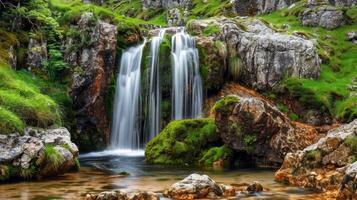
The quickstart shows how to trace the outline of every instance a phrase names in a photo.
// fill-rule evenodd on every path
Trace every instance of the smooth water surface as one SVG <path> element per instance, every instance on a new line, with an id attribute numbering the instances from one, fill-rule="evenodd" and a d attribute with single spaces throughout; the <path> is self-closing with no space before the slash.
<path id="1" fill-rule="evenodd" d="M 39 181 L 14 183 L 0 185 L 0 199 L 19 199 L 23 200 L 32 199 L 40 200 L 55 199 L 83 199 L 87 192 L 99 192 L 118 189 L 123 190 L 138 190 L 160 192 L 172 184 L 184 178 L 193 172 L 207 174 L 219 183 L 230 184 L 238 184 L 249 183 L 253 181 L 259 181 L 269 191 L 257 196 L 241 199 L 268 199 L 275 200 L 284 199 L 288 200 L 325 199 L 318 194 L 310 193 L 301 189 L 293 187 L 287 187 L 274 182 L 274 172 L 267 170 L 241 170 L 219 171 L 205 171 L 192 169 L 192 167 L 171 167 L 156 165 L 149 165 L 145 163 L 142 151 L 114 151 L 116 150 L 83 155 L 80 159 L 82 167 L 79 173 L 69 173 L 49 180 L 49 179 Z M 130 176 L 120 175 L 121 172 L 129 172 Z M 124 154 L 127 156 L 117 156 Z"/>

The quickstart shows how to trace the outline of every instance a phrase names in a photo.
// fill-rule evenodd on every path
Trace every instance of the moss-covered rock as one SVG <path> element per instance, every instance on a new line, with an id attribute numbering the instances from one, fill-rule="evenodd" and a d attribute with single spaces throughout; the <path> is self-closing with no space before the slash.
<path id="1" fill-rule="evenodd" d="M 208 118 L 204 119 L 190 119 L 173 121 L 167 125 L 161 133 L 146 145 L 145 155 L 147 162 L 158 164 L 168 164 L 172 165 L 177 164 L 181 165 L 186 163 L 193 164 L 199 159 L 200 154 L 219 142 L 219 138 L 216 132 L 216 127 L 213 119 Z"/>
<path id="2" fill-rule="evenodd" d="M 233 154 L 233 151 L 229 148 L 226 146 L 224 145 L 220 147 L 213 147 L 206 151 L 200 159 L 199 162 L 199 164 L 206 166 L 211 166 L 215 164 L 215 163 L 219 163 L 218 165 L 221 167 L 225 167 L 230 165 L 231 164 L 230 162 L 232 158 Z"/>

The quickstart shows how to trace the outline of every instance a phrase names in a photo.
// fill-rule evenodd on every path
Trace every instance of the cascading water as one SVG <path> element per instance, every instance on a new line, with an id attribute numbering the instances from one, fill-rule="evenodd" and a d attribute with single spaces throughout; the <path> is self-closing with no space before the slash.
<path id="1" fill-rule="evenodd" d="M 200 76 L 199 67 L 199 62 L 198 51 L 195 47 L 195 41 L 190 35 L 186 33 L 184 29 L 180 29 L 172 38 L 172 54 L 173 76 L 173 95 L 172 99 L 173 113 L 173 118 L 176 119 L 193 118 L 197 118 L 202 116 L 202 103 L 203 99 L 202 88 L 202 81 Z"/>
<path id="2" fill-rule="evenodd" d="M 162 41 L 165 34 L 166 29 L 160 29 L 160 32 L 158 36 L 152 37 L 151 42 L 150 57 L 151 55 L 150 72 L 150 82 L 149 95 L 148 93 L 149 99 L 149 103 L 148 124 L 149 132 L 147 138 L 147 142 L 153 138 L 160 132 L 161 128 L 160 126 L 161 122 L 161 100 L 160 77 L 159 54 L 160 49 L 160 45 Z"/>
<path id="3" fill-rule="evenodd" d="M 140 149 L 140 136 L 141 132 L 139 119 L 140 117 L 140 94 L 141 72 L 141 63 L 143 51 L 145 45 L 145 41 L 143 44 L 130 48 L 123 53 L 120 65 L 120 71 L 117 80 L 113 114 L 113 118 L 111 138 L 111 147 L 121 149 Z"/>

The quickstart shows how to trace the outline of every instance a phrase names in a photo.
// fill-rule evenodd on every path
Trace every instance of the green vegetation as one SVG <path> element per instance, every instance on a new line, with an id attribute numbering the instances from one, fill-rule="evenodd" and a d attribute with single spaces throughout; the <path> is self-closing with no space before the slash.
<path id="1" fill-rule="evenodd" d="M 44 152 L 47 165 L 50 169 L 53 169 L 50 171 L 55 171 L 59 169 L 62 162 L 62 157 L 58 151 L 53 147 L 55 146 L 50 145 L 46 145 L 45 148 Z"/>
<path id="2" fill-rule="evenodd" d="M 3 134 L 7 134 L 16 131 L 22 132 L 24 125 L 42 127 L 46 127 L 55 124 L 61 125 L 61 113 L 60 108 L 54 100 L 48 96 L 43 94 L 46 83 L 28 73 L 23 71 L 17 73 L 4 64 L 0 64 L 0 119 L 4 119 L 0 123 L 1 130 Z M 54 94 L 55 96 L 59 94 Z"/>
<path id="3" fill-rule="evenodd" d="M 170 122 L 159 135 L 149 142 L 146 147 L 145 154 L 148 163 L 176 165 L 177 164 L 186 164 L 184 163 L 192 164 L 198 160 L 198 156 L 212 145 L 218 142 L 219 138 L 216 132 L 216 127 L 213 119 L 205 118 L 207 119 L 195 119 L 179 120 Z"/>
<path id="4" fill-rule="evenodd" d="M 19 176 L 20 176 L 24 179 L 29 180 L 35 176 L 38 171 L 38 168 L 36 166 L 32 165 L 29 168 L 25 169 L 26 168 L 21 168 L 19 172 Z"/>
<path id="5" fill-rule="evenodd" d="M 216 112 L 226 113 L 232 110 L 231 106 L 235 106 L 238 102 L 239 104 L 239 98 L 236 96 L 227 96 L 216 102 L 213 108 Z"/>
<path id="6" fill-rule="evenodd" d="M 355 153 L 353 154 L 357 154 L 357 137 L 356 135 L 352 135 L 352 136 L 347 137 L 344 141 L 345 144 L 351 148 L 351 150 Z"/>
<path id="7" fill-rule="evenodd" d="M 219 26 L 215 25 L 211 25 L 207 27 L 206 27 L 203 32 L 203 35 L 207 37 L 210 36 L 218 34 L 220 31 L 220 30 Z"/>
<path id="8" fill-rule="evenodd" d="M 284 113 L 287 114 L 290 119 L 294 121 L 298 120 L 300 118 L 299 115 L 296 114 L 290 111 L 288 107 L 286 105 L 282 103 L 277 103 L 277 105 L 276 105 L 279 110 Z"/>
<path id="9" fill-rule="evenodd" d="M 225 165 L 226 165 L 230 164 L 228 163 L 231 157 L 232 157 L 233 151 L 229 148 L 225 146 L 220 146 L 222 147 L 213 147 L 208 150 L 205 152 L 204 152 L 202 157 L 199 161 L 200 164 L 206 166 L 212 166 L 212 165 L 214 162 L 222 160 L 224 163 L 225 161 Z"/>
<path id="10" fill-rule="evenodd" d="M 306 155 L 306 159 L 309 161 L 317 161 L 321 159 L 321 152 L 318 150 L 310 150 L 312 151 L 308 151 Z"/>
<path id="11" fill-rule="evenodd" d="M 330 31 L 320 27 L 310 27 L 302 26 L 296 15 L 304 8 L 304 2 L 300 2 L 290 9 L 288 8 L 266 15 L 260 17 L 276 27 L 282 27 L 287 24 L 289 28 L 283 30 L 289 33 L 300 32 L 317 39 L 318 47 L 318 52 L 323 61 L 321 68 L 320 78 L 316 80 L 306 79 L 289 78 L 282 84 L 288 91 L 290 95 L 296 98 L 307 108 L 315 108 L 327 112 L 343 121 L 347 122 L 357 117 L 357 97 L 350 96 L 349 85 L 353 83 L 357 76 L 357 46 L 351 42 L 346 40 L 346 33 L 352 30 L 357 30 L 357 26 L 356 7 L 350 9 L 346 12 L 354 23 Z"/>
<path id="12" fill-rule="evenodd" d="M 193 0 L 192 18 L 197 17 L 209 17 L 222 15 L 229 16 L 235 15 L 232 12 L 232 5 L 229 0 L 208 0 L 204 2 L 205 1 L 199 0 Z"/>

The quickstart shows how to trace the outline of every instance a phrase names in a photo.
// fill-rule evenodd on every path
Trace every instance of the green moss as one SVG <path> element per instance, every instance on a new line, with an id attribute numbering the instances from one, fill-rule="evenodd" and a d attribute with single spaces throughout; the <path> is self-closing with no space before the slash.
<path id="1" fill-rule="evenodd" d="M 55 146 L 50 145 L 46 145 L 44 150 L 46 162 L 48 167 L 54 171 L 55 171 L 60 168 L 60 164 L 61 164 L 62 157 L 58 151 L 53 147 Z"/>
<path id="2" fill-rule="evenodd" d="M 80 163 L 78 158 L 77 158 L 73 161 L 75 161 L 74 165 L 74 169 L 72 170 L 79 171 L 80 167 Z"/>
<path id="3" fill-rule="evenodd" d="M 219 138 L 216 133 L 216 127 L 213 119 L 207 119 L 195 119 L 179 120 L 170 122 L 158 136 L 148 143 L 146 147 L 145 154 L 147 162 L 151 163 L 160 164 L 179 164 L 179 165 L 187 163 L 192 164 L 197 160 L 199 155 L 212 144 L 216 142 Z"/>
<path id="4" fill-rule="evenodd" d="M 232 110 L 231 106 L 235 106 L 238 102 L 239 104 L 239 98 L 236 96 L 227 96 L 221 99 L 222 100 L 217 101 L 213 107 L 213 109 L 217 112 L 226 113 Z"/>
<path id="5" fill-rule="evenodd" d="M 192 16 L 199 17 L 210 17 L 219 15 L 232 16 L 234 15 L 232 11 L 232 5 L 229 0 L 208 0 L 204 2 L 201 0 L 193 0 L 193 7 L 191 11 L 192 12 Z"/>
<path id="6" fill-rule="evenodd" d="M 0 129 L 2 133 L 21 132 L 25 125 L 31 126 L 44 127 L 56 124 L 61 125 L 61 111 L 58 103 L 48 96 L 43 94 L 49 92 L 49 94 L 54 95 L 58 94 L 50 88 L 54 87 L 44 87 L 50 84 L 45 83 L 27 72 L 16 72 L 5 65 L 0 65 L 0 102 L 1 106 L 0 113 Z M 53 90 L 60 90 L 59 86 Z"/>
<path id="7" fill-rule="evenodd" d="M 317 161 L 321 159 L 321 152 L 318 150 L 312 150 L 308 152 L 307 151 L 306 158 L 308 161 Z"/>
<path id="8" fill-rule="evenodd" d="M 204 36 L 208 37 L 209 36 L 215 35 L 219 33 L 220 33 L 220 29 L 218 25 L 212 25 L 208 26 L 205 28 L 203 32 Z"/>
<path id="9" fill-rule="evenodd" d="M 254 151 L 254 147 L 253 145 L 257 140 L 257 136 L 253 134 L 249 135 L 245 134 L 247 135 L 244 135 L 243 140 L 243 142 L 245 146 L 245 150 L 249 153 L 253 152 Z"/>
<path id="10" fill-rule="evenodd" d="M 22 168 L 20 169 L 19 173 L 20 177 L 23 177 L 21 178 L 29 180 L 32 179 L 38 172 L 39 171 L 37 167 L 33 165 L 30 166 L 30 167 L 26 169 Z"/>
<path id="11" fill-rule="evenodd" d="M 229 148 L 225 146 L 220 146 L 222 147 L 213 147 L 208 150 L 205 152 L 204 153 L 202 157 L 199 161 L 200 164 L 206 166 L 212 166 L 213 163 L 220 160 L 226 161 L 226 162 L 232 157 L 233 151 Z M 228 164 L 227 162 L 226 164 Z"/>

